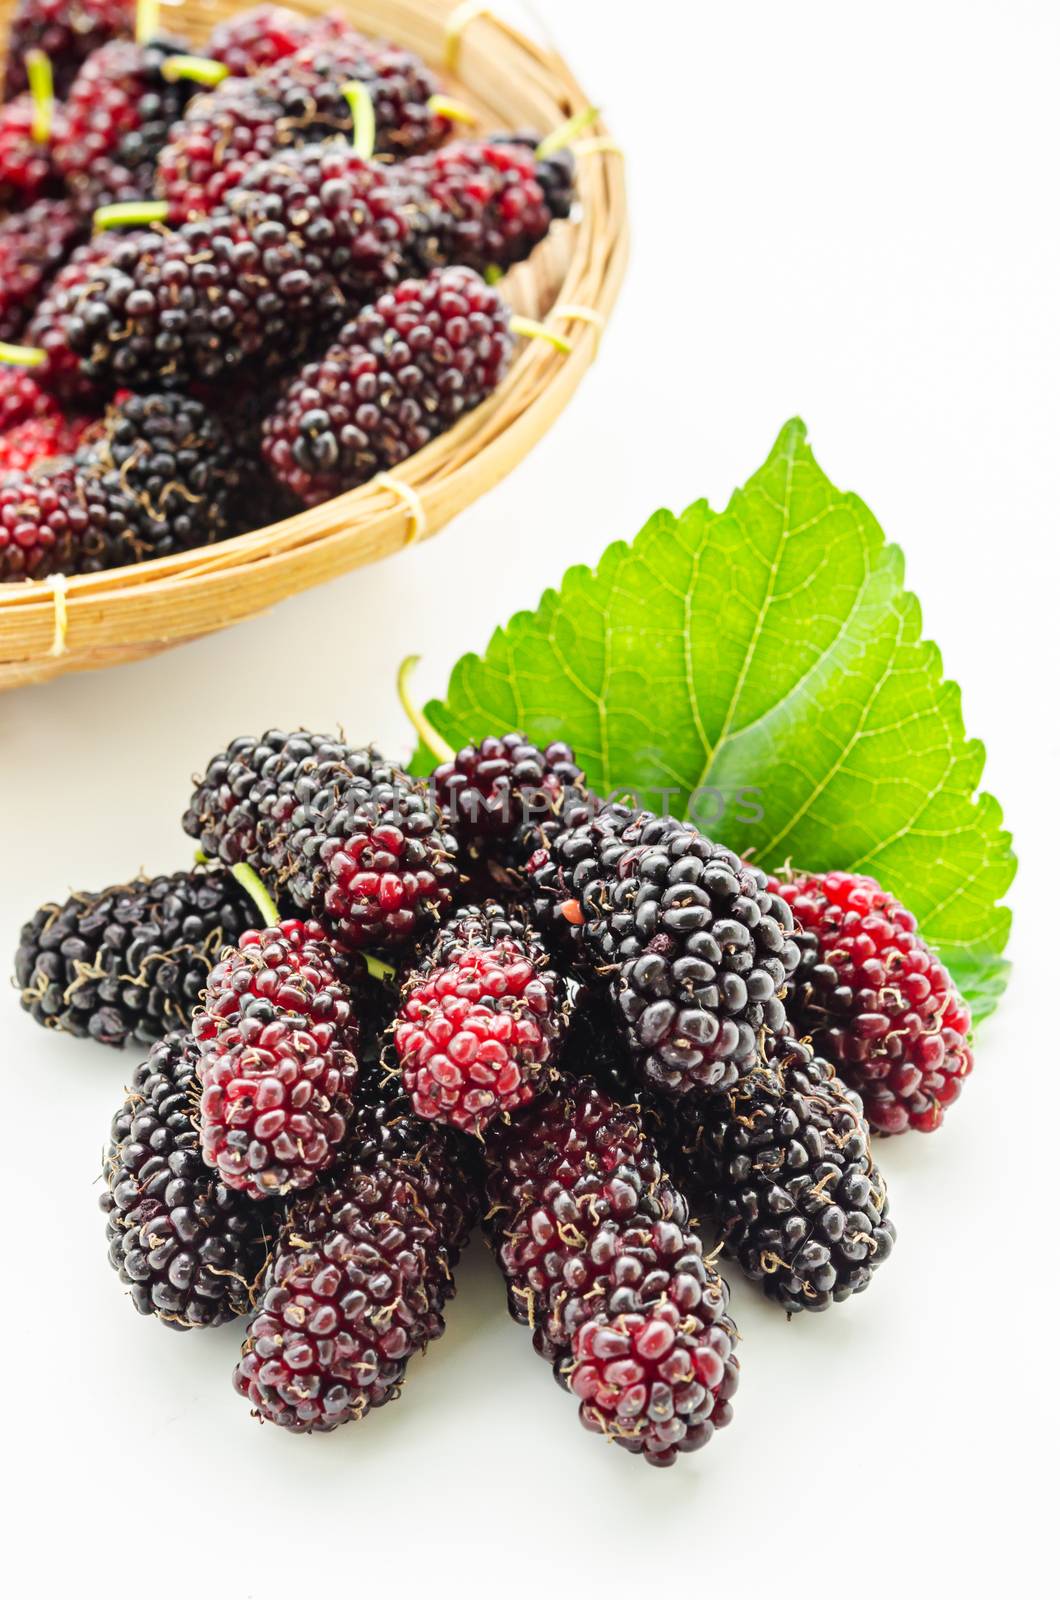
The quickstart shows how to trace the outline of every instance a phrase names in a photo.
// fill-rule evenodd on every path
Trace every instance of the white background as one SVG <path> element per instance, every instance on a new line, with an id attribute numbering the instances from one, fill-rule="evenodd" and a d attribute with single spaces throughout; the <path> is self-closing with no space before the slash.
<path id="1" fill-rule="evenodd" d="M 1049 0 L 698 4 L 539 0 L 538 8 L 626 147 L 636 235 L 635 262 L 598 364 L 562 421 L 511 479 L 430 545 L 290 602 L 267 617 L 147 663 L 8 696 L 0 702 L 4 860 L 0 947 L 39 900 L 189 859 L 179 823 L 189 773 L 234 734 L 275 725 L 335 726 L 402 752 L 409 738 L 391 687 L 399 659 L 419 650 L 423 694 L 443 689 L 450 664 L 566 569 L 636 530 L 652 510 L 707 494 L 716 506 L 761 463 L 786 417 L 803 414 L 824 470 L 861 494 L 908 556 L 908 580 L 963 695 L 968 730 L 988 744 L 987 786 L 1002 799 L 1020 857 L 1010 994 L 980 1038 L 976 1073 L 942 1133 L 884 1147 L 900 1244 L 866 1296 L 823 1317 L 790 1323 L 734 1281 L 744 1370 L 733 1426 L 699 1454 L 657 1473 L 579 1430 L 574 1408 L 506 1315 L 500 1281 L 477 1245 L 465 1258 L 447 1337 L 415 1366 L 402 1401 L 333 1436 L 300 1440 L 254 1424 L 228 1385 L 239 1331 L 179 1337 L 133 1314 L 106 1262 L 94 1188 L 106 1126 L 134 1061 L 34 1029 L 11 997 L 0 1001 L 5 1168 L 3 1430 L 11 1462 L 9 1562 L 31 1593 L 60 1582 L 77 1596 L 318 1594 L 600 1592 L 775 1592 L 789 1596 L 1001 1581 L 1019 1593 L 1043 1558 L 1055 1507 L 1057 1214 L 1056 1209 L 1056 885 L 1057 679 L 1058 234 L 1056 225 L 1058 12 Z"/>

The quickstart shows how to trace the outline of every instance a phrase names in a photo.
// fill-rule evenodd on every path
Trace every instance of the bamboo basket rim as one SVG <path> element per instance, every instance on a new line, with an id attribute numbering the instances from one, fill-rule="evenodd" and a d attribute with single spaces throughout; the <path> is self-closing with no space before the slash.
<path id="1" fill-rule="evenodd" d="M 267 610 L 288 596 L 432 536 L 513 469 L 554 422 L 592 362 L 619 290 L 629 250 L 622 154 L 599 118 L 576 147 L 578 208 L 572 221 L 557 224 L 531 257 L 506 275 L 502 289 L 515 310 L 537 318 L 569 341 L 568 354 L 539 339 L 523 344 L 501 386 L 486 403 L 389 474 L 285 520 L 188 552 L 91 575 L 0 584 L 0 688 L 136 659 Z M 547 44 L 537 44 L 477 0 L 283 0 L 308 15 L 341 9 L 367 33 L 388 37 L 418 52 L 480 117 L 483 128 L 552 127 L 592 104 L 560 55 Z M 163 5 L 162 22 L 199 41 L 223 17 L 247 8 L 246 0 L 181 0 Z M 0 0 L 0 27 L 4 27 L 16 0 Z"/>

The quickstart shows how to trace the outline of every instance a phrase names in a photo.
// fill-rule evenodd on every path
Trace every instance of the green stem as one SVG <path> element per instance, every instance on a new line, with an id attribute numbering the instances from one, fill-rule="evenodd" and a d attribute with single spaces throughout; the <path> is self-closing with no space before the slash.
<path id="1" fill-rule="evenodd" d="M 541 323 L 531 319 L 518 316 L 512 316 L 509 324 L 512 332 L 519 336 L 531 339 L 540 339 L 549 343 L 556 349 L 565 354 L 570 354 L 573 345 L 566 337 L 551 330 Z"/>
<path id="2" fill-rule="evenodd" d="M 474 125 L 479 119 L 477 113 L 470 107 L 458 100 L 442 95 L 432 95 L 428 101 L 428 109 L 434 114 L 455 122 Z"/>
<path id="3" fill-rule="evenodd" d="M 30 367 L 36 367 L 41 365 L 47 360 L 47 354 L 45 350 L 35 347 L 23 346 L 0 342 L 0 363 Z"/>
<path id="4" fill-rule="evenodd" d="M 137 200 L 112 204 L 98 208 L 93 215 L 93 226 L 96 231 L 103 231 L 111 228 L 125 226 L 146 226 L 165 221 L 169 214 L 169 205 L 164 201 Z"/>
<path id="5" fill-rule="evenodd" d="M 27 51 L 24 60 L 33 108 L 31 130 L 32 139 L 39 144 L 48 144 L 52 136 L 54 111 L 54 88 L 51 61 L 43 51 L 34 48 Z"/>
<path id="6" fill-rule="evenodd" d="M 276 905 L 258 874 L 247 863 L 240 863 L 231 867 L 231 874 L 249 896 L 261 914 L 264 924 L 269 927 L 276 926 L 280 921 L 280 915 Z"/>
<path id="7" fill-rule="evenodd" d="M 356 154 L 366 161 L 371 159 L 375 150 L 376 129 L 374 108 L 370 91 L 363 83 L 352 81 L 343 86 L 343 93 L 350 107 L 353 124 L 353 147 Z"/>
<path id="8" fill-rule="evenodd" d="M 160 0 L 137 0 L 135 19 L 135 38 L 137 43 L 146 44 L 158 36 L 160 31 L 160 15 L 161 9 Z"/>
<path id="9" fill-rule="evenodd" d="M 582 133 L 588 130 L 597 120 L 600 114 L 600 107 L 588 106 L 572 116 L 546 136 L 536 148 L 535 155 L 537 159 L 542 160 L 566 148 Z"/>
<path id="10" fill-rule="evenodd" d="M 403 660 L 399 669 L 397 683 L 399 699 L 410 721 L 427 748 L 439 763 L 447 763 L 455 757 L 455 751 L 430 723 L 422 711 L 413 705 L 409 688 L 409 680 L 421 657 L 411 654 Z"/>
<path id="11" fill-rule="evenodd" d="M 208 87 L 215 87 L 230 75 L 230 70 L 223 63 L 207 57 L 183 54 L 176 54 L 166 58 L 161 67 L 161 75 L 170 83 L 184 80 L 196 82 Z"/>
<path id="12" fill-rule="evenodd" d="M 362 956 L 365 968 L 371 978 L 379 982 L 392 983 L 396 977 L 396 968 L 374 956 L 366 954 Z"/>

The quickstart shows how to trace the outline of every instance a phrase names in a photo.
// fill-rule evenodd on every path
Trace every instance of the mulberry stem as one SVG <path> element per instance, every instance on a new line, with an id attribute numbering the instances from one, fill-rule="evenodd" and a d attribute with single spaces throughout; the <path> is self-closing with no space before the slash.
<path id="1" fill-rule="evenodd" d="M 160 15 L 161 9 L 160 0 L 137 0 L 135 19 L 135 41 L 142 45 L 148 43 L 158 35 L 160 27 Z"/>
<path id="2" fill-rule="evenodd" d="M 344 85 L 342 91 L 350 107 L 353 124 L 353 147 L 356 154 L 366 161 L 372 159 L 376 137 L 376 128 L 374 108 L 370 91 L 364 84 L 354 81 Z"/>
<path id="3" fill-rule="evenodd" d="M 98 208 L 93 215 L 93 228 L 98 232 L 121 226 L 146 226 L 165 221 L 169 214 L 169 205 L 163 201 L 137 200 L 112 204 Z"/>
<path id="4" fill-rule="evenodd" d="M 582 133 L 587 131 L 600 116 L 600 108 L 595 106 L 587 106 L 562 123 L 541 141 L 535 151 L 535 157 L 539 160 L 544 160 L 566 148 Z"/>
<path id="5" fill-rule="evenodd" d="M 512 332 L 518 336 L 530 339 L 540 339 L 550 344 L 561 353 L 568 354 L 572 351 L 572 344 L 566 337 L 551 330 L 538 321 L 520 316 L 512 316 L 509 324 Z"/>
<path id="6" fill-rule="evenodd" d="M 221 62 L 208 57 L 183 54 L 176 54 L 166 59 L 162 64 L 161 73 L 167 82 L 192 81 L 208 87 L 214 87 L 230 76 L 230 69 Z"/>
<path id="7" fill-rule="evenodd" d="M 410 721 L 429 751 L 439 763 L 451 762 L 455 756 L 455 751 L 429 722 L 424 713 L 413 705 L 409 689 L 409 680 L 421 657 L 411 654 L 403 660 L 399 669 L 397 683 L 399 699 Z"/>
<path id="8" fill-rule="evenodd" d="M 15 345 L 0 341 L 0 364 L 7 364 L 28 367 L 36 367 L 42 365 L 47 359 L 46 351 L 37 347 Z"/>
<path id="9" fill-rule="evenodd" d="M 432 95 L 428 101 L 428 110 L 434 114 L 455 122 L 474 124 L 480 120 L 474 109 L 461 102 L 443 95 Z"/>
<path id="10" fill-rule="evenodd" d="M 39 144 L 46 144 L 50 142 L 53 130 L 54 103 L 54 89 L 52 67 L 49 57 L 40 49 L 29 49 L 25 56 L 25 67 L 33 106 L 31 132 L 32 139 Z"/>
<path id="11" fill-rule="evenodd" d="M 261 914 L 264 925 L 268 927 L 277 926 L 281 920 L 278 908 L 258 874 L 247 863 L 238 863 L 230 868 L 231 874 L 249 896 Z"/>

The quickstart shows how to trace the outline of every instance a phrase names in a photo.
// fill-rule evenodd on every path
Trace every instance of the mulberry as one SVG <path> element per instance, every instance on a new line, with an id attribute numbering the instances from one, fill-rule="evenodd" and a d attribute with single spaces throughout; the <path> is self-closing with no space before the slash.
<path id="1" fill-rule="evenodd" d="M 394 1037 L 395 1052 L 413 1108 L 421 1118 L 442 1120 L 466 1133 L 479 1134 L 493 1121 L 530 1101 L 547 1073 L 563 1023 L 561 981 L 550 968 L 544 947 L 519 920 L 512 920 L 497 903 L 486 903 L 480 908 L 463 908 L 441 931 L 425 962 L 407 979 Z"/>
<path id="2" fill-rule="evenodd" d="M 25 55 L 32 48 L 39 48 L 51 61 L 57 95 L 64 96 L 72 83 L 82 62 L 111 39 L 131 37 L 134 23 L 134 0 L 19 0 L 8 34 L 3 98 L 10 99 L 26 87 Z"/>
<path id="3" fill-rule="evenodd" d="M 10 209 L 23 208 L 47 195 L 56 193 L 58 186 L 53 160 L 50 139 L 36 137 L 37 111 L 31 96 L 23 95 L 0 108 L 0 212 Z"/>
<path id="4" fill-rule="evenodd" d="M 569 746 L 554 740 L 542 750 L 517 731 L 498 737 L 488 737 L 478 744 L 465 747 L 435 768 L 432 779 L 440 803 L 446 807 L 461 850 L 461 864 L 474 882 L 489 883 L 516 890 L 522 886 L 530 856 L 567 828 L 579 826 L 591 820 L 597 805 Z"/>
<path id="5" fill-rule="evenodd" d="M 696 1089 L 720 1092 L 732 1086 L 758 1059 L 761 1037 L 788 1029 L 782 997 L 799 957 L 791 913 L 783 899 L 768 889 L 766 875 L 684 823 L 610 806 L 590 824 L 561 833 L 533 870 L 541 926 L 554 931 L 570 920 L 584 971 L 599 986 L 606 986 L 624 1026 L 635 1072 L 652 1088 L 677 1095 Z"/>
<path id="6" fill-rule="evenodd" d="M 29 320 L 42 290 L 78 243 L 83 232 L 83 226 L 74 208 L 65 199 L 41 199 L 28 208 L 0 221 L 0 339 L 10 341 L 18 338 Z"/>
<path id="7" fill-rule="evenodd" d="M 386 762 L 376 749 L 354 750 L 325 736 L 271 732 L 261 740 L 239 739 L 211 763 L 196 791 L 183 825 L 208 854 L 248 861 L 271 889 L 281 887 L 300 910 L 320 922 L 332 938 L 350 950 L 408 945 L 438 923 L 452 903 L 459 879 L 454 845 L 427 785 Z"/>
<path id="8" fill-rule="evenodd" d="M 279 5 L 263 4 L 241 11 L 217 24 L 209 36 L 205 48 L 206 56 L 224 65 L 233 76 L 247 77 L 273 65 L 313 42 L 353 36 L 355 31 L 344 18 L 335 14 L 310 17 Z"/>
<path id="9" fill-rule="evenodd" d="M 150 193 L 157 156 L 172 125 L 178 120 L 196 86 L 186 81 L 167 79 L 162 70 L 168 58 L 187 49 L 180 41 L 155 39 L 146 44 L 123 39 L 112 41 L 88 57 L 80 69 L 64 105 L 59 134 L 52 147 L 55 164 L 85 215 L 106 204 L 137 200 Z"/>
<path id="10" fill-rule="evenodd" d="M 44 352 L 44 359 L 33 375 L 43 387 L 67 403 L 87 404 L 100 392 L 81 372 L 80 359 L 68 341 L 69 318 L 75 313 L 82 293 L 93 280 L 98 268 L 109 262 L 119 249 L 127 249 L 155 236 L 149 234 L 102 232 L 95 235 L 76 248 L 47 284 L 30 320 L 25 336 L 26 343 Z"/>
<path id="11" fill-rule="evenodd" d="M 60 416 L 60 410 L 53 397 L 29 372 L 19 367 L 0 364 L 0 435 L 25 423 Z"/>
<path id="12" fill-rule="evenodd" d="M 554 1363 L 557 1379 L 580 1399 L 582 1423 L 656 1465 L 669 1466 L 679 1453 L 699 1448 L 729 1419 L 738 1373 L 726 1285 L 704 1258 L 699 1240 L 687 1228 L 687 1205 L 658 1165 L 655 1149 L 633 1109 L 615 1106 L 590 1080 L 565 1079 L 487 1143 L 490 1237 L 507 1280 L 512 1315 L 534 1327 L 536 1349 Z"/>
<path id="13" fill-rule="evenodd" d="M 210 543 L 229 534 L 239 474 L 231 448 L 217 419 L 196 400 L 176 394 L 131 394 L 110 409 L 101 431 L 91 436 L 75 459 L 76 492 L 89 517 L 89 532 L 84 536 L 80 570 L 97 570 L 158 557 Z"/>
<path id="14" fill-rule="evenodd" d="M 137 880 L 96 893 L 75 893 L 62 905 L 46 903 L 23 928 L 15 962 L 15 980 L 24 1008 L 42 1025 L 118 1047 L 131 1042 L 150 1043 L 169 1031 L 187 1026 L 221 947 L 235 942 L 254 922 L 254 909 L 228 871 L 197 866 L 193 871 Z"/>
<path id="15" fill-rule="evenodd" d="M 311 145 L 250 173 L 245 187 L 228 195 L 228 210 L 160 235 L 142 233 L 123 242 L 82 288 L 66 321 L 66 342 L 81 357 L 83 374 L 96 381 L 140 387 L 182 388 L 193 382 L 216 383 L 251 360 L 267 370 L 285 370 L 324 324 L 332 323 L 351 297 L 356 304 L 401 278 L 406 245 L 414 220 L 404 189 L 381 169 L 336 140 L 329 146 Z"/>
<path id="16" fill-rule="evenodd" d="M 861 1103 L 807 1047 L 788 1038 L 773 1042 L 770 1057 L 726 1094 L 699 1103 L 694 1095 L 660 1108 L 666 1149 L 692 1198 L 718 1226 L 721 1244 L 751 1279 L 790 1314 L 801 1310 L 820 1311 L 866 1289 L 876 1268 L 890 1255 L 895 1239 L 885 1185 L 873 1159 Z"/>
<path id="17" fill-rule="evenodd" d="M 270 928 L 247 931 L 236 950 L 227 950 L 211 973 L 193 1026 L 202 1085 L 200 1113 L 204 1159 L 229 1187 L 266 1200 L 312 1186 L 333 1163 L 347 1132 L 358 1076 L 357 1029 L 349 994 L 336 969 L 335 957 L 318 925 L 289 920 Z"/>
<path id="18" fill-rule="evenodd" d="M 137 1310 L 177 1329 L 213 1327 L 247 1314 L 254 1302 L 256 1282 L 263 1270 L 277 1215 L 269 1208 L 255 1206 L 226 1186 L 204 1166 L 199 1150 L 195 1114 L 197 1086 L 194 1048 L 183 1033 L 173 1033 L 155 1044 L 146 1062 L 137 1069 L 130 1092 L 113 1121 L 101 1205 L 106 1214 L 109 1255 Z"/>
<path id="19" fill-rule="evenodd" d="M 771 879 L 770 888 L 790 906 L 800 932 L 801 960 L 790 1005 L 794 1030 L 811 1038 L 816 1049 L 834 1063 L 843 1080 L 861 1096 L 870 1125 L 880 1133 L 895 1134 L 912 1129 L 927 1133 L 938 1127 L 974 1064 L 967 1037 L 972 1017 L 945 967 L 919 934 L 915 917 L 871 877 L 837 871 L 819 875 L 801 875 L 784 884 Z"/>
<path id="20" fill-rule="evenodd" d="M 76 571 L 80 549 L 88 527 L 88 517 L 78 498 L 74 471 L 65 459 L 56 459 L 35 472 L 12 472 L 0 484 L 0 582 L 45 578 L 55 573 Z"/>
<path id="21" fill-rule="evenodd" d="M 301 146 L 353 131 L 353 114 L 344 90 L 351 81 L 364 83 L 371 93 L 376 131 L 376 154 L 412 154 L 442 142 L 449 125 L 429 104 L 440 86 L 420 61 L 408 52 L 359 37 L 351 31 L 344 36 L 312 42 L 251 77 L 231 77 L 212 92 L 194 99 L 159 155 L 156 191 L 176 221 L 205 216 L 226 204 L 230 192 L 247 184 L 256 165 Z"/>
<path id="22" fill-rule="evenodd" d="M 64 415 L 57 413 L 23 422 L 0 435 L 0 477 L 10 472 L 27 472 L 44 462 L 71 455 L 77 450 L 93 420 L 88 418 Z"/>
<path id="23" fill-rule="evenodd" d="M 166 555 L 214 541 L 230 532 L 230 504 L 239 484 L 238 469 L 222 428 L 198 402 L 179 395 L 130 395 L 112 408 L 101 425 L 88 431 L 72 463 L 65 458 L 45 465 L 51 470 L 13 474 L 0 487 L 0 581 L 65 573 L 93 572 Z"/>
<path id="24" fill-rule="evenodd" d="M 464 265 L 484 274 L 490 266 L 505 269 L 529 256 L 534 247 L 546 236 L 553 221 L 569 216 L 573 197 L 574 163 L 568 150 L 541 161 L 534 152 L 536 139 L 499 136 L 488 139 L 452 142 L 428 154 L 412 158 L 404 164 L 403 175 L 422 195 L 421 203 L 432 218 L 432 232 L 423 242 L 425 266 L 441 262 Z"/>
<path id="25" fill-rule="evenodd" d="M 251 1401 L 255 1414 L 295 1432 L 328 1431 L 398 1397 L 411 1357 L 444 1331 L 443 1309 L 454 1290 L 452 1270 L 479 1211 L 478 1189 L 465 1163 L 441 1137 L 410 1117 L 401 1099 L 365 1107 L 356 1120 L 343 1170 L 294 1204 L 276 1247 L 234 1378 L 236 1390 Z"/>
<path id="26" fill-rule="evenodd" d="M 508 365 L 512 347 L 508 310 L 497 292 L 467 268 L 441 268 L 423 281 L 405 280 L 348 323 L 321 359 L 310 364 L 289 384 L 264 426 L 262 452 L 275 478 L 307 504 L 316 505 L 397 465 L 481 403 L 497 387 Z"/>

